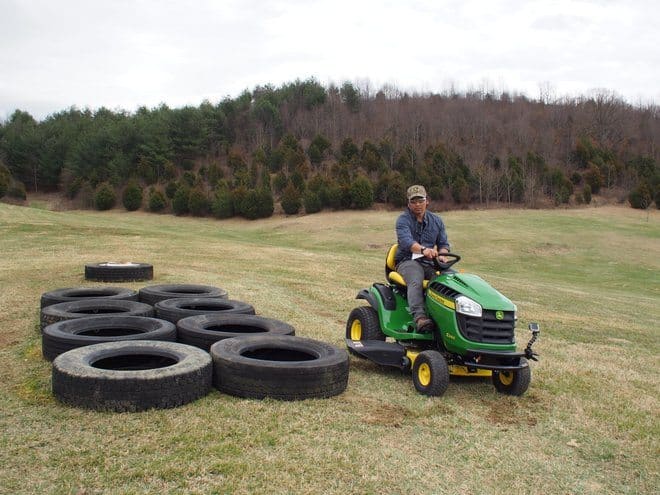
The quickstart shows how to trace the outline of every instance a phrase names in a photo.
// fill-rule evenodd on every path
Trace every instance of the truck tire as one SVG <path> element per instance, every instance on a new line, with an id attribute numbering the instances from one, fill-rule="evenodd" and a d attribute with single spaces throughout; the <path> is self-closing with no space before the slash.
<path id="1" fill-rule="evenodd" d="M 42 355 L 50 361 L 54 360 L 57 356 L 72 349 L 99 343 L 132 340 L 149 340 L 176 341 L 176 327 L 170 322 L 155 318 L 136 316 L 92 316 L 88 317 L 60 321 L 45 327 L 42 333 Z"/>
<path id="2" fill-rule="evenodd" d="M 139 301 L 149 304 L 153 306 L 160 301 L 168 299 L 190 297 L 219 298 L 228 299 L 228 292 L 224 289 L 217 287 L 205 285 L 185 284 L 164 284 L 162 285 L 154 285 L 145 287 L 139 290 Z"/>
<path id="3" fill-rule="evenodd" d="M 105 262 L 99 263 L 90 263 L 85 265 L 85 279 L 89 280 L 105 282 L 118 282 L 141 281 L 149 280 L 153 279 L 153 265 L 146 263 L 137 263 L 131 262 L 125 263 Z"/>
<path id="4" fill-rule="evenodd" d="M 59 303 L 45 307 L 41 311 L 41 317 L 40 322 L 42 331 L 46 326 L 60 321 L 99 315 L 136 316 L 145 316 L 150 317 L 154 316 L 154 308 L 146 304 L 134 301 L 116 300 L 110 299 L 98 298 L 96 299 L 85 299 L 76 301 Z"/>
<path id="5" fill-rule="evenodd" d="M 212 345 L 210 351 L 214 364 L 214 386 L 222 392 L 239 397 L 262 399 L 268 397 L 281 400 L 301 400 L 311 398 L 326 398 L 340 394 L 345 390 L 348 382 L 349 364 L 347 352 L 326 343 L 310 339 L 293 336 L 275 335 L 255 335 L 221 340 Z"/>
<path id="6" fill-rule="evenodd" d="M 157 317 L 176 323 L 181 319 L 191 316 L 206 314 L 228 314 L 233 313 L 254 315 L 255 311 L 253 306 L 245 302 L 234 300 L 215 298 L 177 298 L 175 299 L 167 299 L 159 302 L 154 306 Z"/>
<path id="7" fill-rule="evenodd" d="M 53 361 L 52 376 L 52 391 L 56 398 L 63 403 L 81 408 L 122 412 L 176 407 L 193 401 L 207 394 L 212 389 L 212 362 L 209 354 L 197 348 L 174 342 L 150 341 L 123 341 L 96 344 L 71 350 L 60 355 Z"/>
<path id="8" fill-rule="evenodd" d="M 195 346 L 208 351 L 215 342 L 229 338 L 250 335 L 295 335 L 295 328 L 287 323 L 275 319 L 246 314 L 216 314 L 212 315 L 200 315 L 192 316 L 181 319 L 177 322 L 177 341 Z"/>
<path id="9" fill-rule="evenodd" d="M 41 308 L 62 302 L 68 302 L 91 298 L 101 298 L 123 300 L 138 301 L 138 292 L 132 289 L 117 287 L 76 287 L 74 288 L 63 288 L 50 291 L 43 293 L 40 300 Z"/>

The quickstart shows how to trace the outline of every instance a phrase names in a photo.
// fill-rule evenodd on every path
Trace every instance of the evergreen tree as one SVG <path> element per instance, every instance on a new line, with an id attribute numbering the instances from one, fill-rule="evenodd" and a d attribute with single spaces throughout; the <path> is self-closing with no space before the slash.
<path id="1" fill-rule="evenodd" d="M 143 195 L 142 189 L 137 182 L 133 181 L 129 181 L 129 182 L 124 189 L 122 196 L 122 202 L 127 211 L 134 211 L 140 208 L 142 203 Z"/>
<path id="2" fill-rule="evenodd" d="M 148 207 L 150 212 L 158 212 L 163 210 L 167 206 L 166 198 L 163 192 L 158 189 L 152 188 L 150 189 L 148 201 L 149 205 Z"/>
<path id="3" fill-rule="evenodd" d="M 114 189 L 109 183 L 105 182 L 99 185 L 96 190 L 94 196 L 94 204 L 97 210 L 103 211 L 113 208 L 116 202 L 116 194 Z"/>
<path id="4" fill-rule="evenodd" d="M 186 184 L 181 184 L 176 191 L 172 200 L 172 208 L 175 215 L 183 215 L 189 212 L 189 205 L 190 189 Z"/>
<path id="5" fill-rule="evenodd" d="M 284 211 L 288 215 L 294 215 L 298 213 L 300 209 L 301 205 L 301 200 L 300 193 L 296 187 L 295 188 L 293 184 L 289 183 L 283 192 L 281 200 L 281 205 Z"/>
<path id="6" fill-rule="evenodd" d="M 322 204 L 319 195 L 315 192 L 311 191 L 307 191 L 303 197 L 303 203 L 305 211 L 308 214 L 319 213 L 322 209 Z"/>
<path id="7" fill-rule="evenodd" d="M 6 193 L 9 187 L 11 176 L 9 171 L 1 161 L 0 163 L 0 198 L 2 198 Z"/>
<path id="8" fill-rule="evenodd" d="M 206 194 L 201 188 L 197 187 L 190 190 L 188 201 L 188 211 L 194 216 L 205 216 L 208 212 L 210 207 L 210 203 Z"/>
<path id="9" fill-rule="evenodd" d="M 372 184 L 367 177 L 361 175 L 354 180 L 350 187 L 351 202 L 354 208 L 359 209 L 366 209 L 372 207 L 374 200 L 374 193 Z"/>
<path id="10" fill-rule="evenodd" d="M 232 195 L 227 187 L 217 187 L 211 207 L 213 215 L 217 218 L 223 219 L 232 217 L 234 214 Z"/>

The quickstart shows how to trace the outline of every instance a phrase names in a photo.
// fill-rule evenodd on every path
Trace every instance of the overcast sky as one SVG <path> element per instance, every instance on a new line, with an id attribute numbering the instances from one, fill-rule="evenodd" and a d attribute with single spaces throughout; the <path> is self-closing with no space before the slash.
<path id="1" fill-rule="evenodd" d="M 260 85 L 285 83 L 315 77 L 322 85 L 369 81 L 373 90 L 388 84 L 407 91 L 441 92 L 453 87 L 460 91 L 481 87 L 539 98 L 541 86 L 557 97 L 587 95 L 599 88 L 611 91 L 633 104 L 660 104 L 660 3 L 653 0 L 402 0 L 398 1 L 378 0 L 192 0 L 0 0 L 0 120 L 6 120 L 15 109 L 28 110 L 37 120 L 70 107 L 135 111 L 137 107 L 198 105 L 206 99 L 214 103 Z"/>

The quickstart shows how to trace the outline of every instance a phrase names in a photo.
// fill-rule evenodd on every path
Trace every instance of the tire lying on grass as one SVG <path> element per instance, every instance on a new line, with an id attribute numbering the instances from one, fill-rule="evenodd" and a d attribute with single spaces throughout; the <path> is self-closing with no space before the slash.
<path id="1" fill-rule="evenodd" d="M 174 299 L 169 299 L 158 302 L 154 306 L 157 317 L 176 323 L 181 319 L 191 316 L 206 314 L 249 314 L 254 315 L 255 311 L 253 306 L 247 303 L 235 300 L 214 298 L 178 298 Z"/>
<path id="2" fill-rule="evenodd" d="M 63 302 L 70 302 L 78 300 L 93 298 L 102 298 L 120 300 L 138 301 L 138 292 L 132 289 L 117 287 L 76 287 L 74 288 L 62 288 L 46 292 L 41 295 L 41 308 Z"/>
<path id="3" fill-rule="evenodd" d="M 153 265 L 146 263 L 140 263 L 128 262 L 124 263 L 110 262 L 102 262 L 100 263 L 90 263 L 85 265 L 85 279 L 104 282 L 116 282 L 139 281 L 149 280 L 153 279 Z"/>
<path id="4" fill-rule="evenodd" d="M 191 297 L 219 298 L 228 299 L 228 292 L 224 289 L 217 287 L 205 285 L 187 284 L 164 284 L 162 285 L 154 285 L 145 287 L 139 290 L 139 301 L 152 305 L 163 300 L 176 298 Z"/>
<path id="5" fill-rule="evenodd" d="M 214 365 L 214 385 L 218 390 L 234 396 L 261 399 L 267 397 L 283 400 L 301 400 L 311 398 L 324 398 L 338 395 L 346 389 L 349 370 L 348 353 L 329 344 L 315 340 L 293 336 L 273 335 L 254 335 L 222 340 L 212 345 L 210 352 Z"/>
<path id="6" fill-rule="evenodd" d="M 140 302 L 99 298 L 95 299 L 86 299 L 70 302 L 59 303 L 45 307 L 41 311 L 41 327 L 42 331 L 46 326 L 60 321 L 99 315 L 134 316 L 143 316 L 150 317 L 154 316 L 154 310 L 152 306 Z"/>
<path id="7" fill-rule="evenodd" d="M 170 322 L 160 319 L 137 316 L 92 316 L 88 317 L 60 321 L 45 327 L 42 333 L 42 353 L 45 358 L 51 361 L 61 354 L 75 348 L 106 342 L 133 340 L 145 340 L 176 341 L 176 326 Z"/>
<path id="8" fill-rule="evenodd" d="M 275 319 L 247 314 L 219 314 L 209 315 L 205 314 L 187 317 L 179 320 L 177 324 L 177 341 L 195 346 L 208 351 L 215 342 L 228 338 L 249 335 L 295 335 L 295 328 L 289 324 Z"/>
<path id="9" fill-rule="evenodd" d="M 93 410 L 136 411 L 176 407 L 193 401 L 206 395 L 212 389 L 212 362 L 209 354 L 197 348 L 180 343 L 156 341 L 123 341 L 96 344 L 71 350 L 60 355 L 53 361 L 52 376 L 52 391 L 56 398 L 65 404 Z"/>

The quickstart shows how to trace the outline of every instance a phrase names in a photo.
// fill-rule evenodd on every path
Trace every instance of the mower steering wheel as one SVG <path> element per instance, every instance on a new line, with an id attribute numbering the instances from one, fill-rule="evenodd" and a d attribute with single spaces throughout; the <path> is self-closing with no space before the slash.
<path id="1" fill-rule="evenodd" d="M 432 259 L 436 268 L 441 271 L 445 271 L 447 270 L 462 258 L 458 254 L 450 253 L 441 253 L 436 257 Z M 453 258 L 446 262 L 440 261 L 440 256 L 450 258 Z"/>

